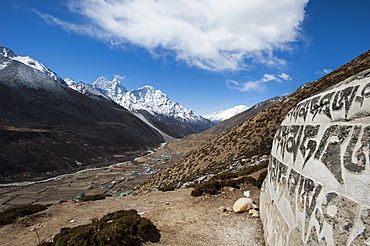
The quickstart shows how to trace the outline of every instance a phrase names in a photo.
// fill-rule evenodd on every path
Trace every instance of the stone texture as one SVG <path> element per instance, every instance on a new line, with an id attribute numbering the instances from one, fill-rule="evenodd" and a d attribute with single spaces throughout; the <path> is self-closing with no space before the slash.
<path id="1" fill-rule="evenodd" d="M 267 177 L 262 185 L 260 203 L 260 214 L 264 227 L 264 234 L 267 245 L 363 245 L 370 244 L 369 212 L 370 208 L 370 170 L 369 166 L 370 126 L 370 70 L 366 70 L 346 80 L 299 103 L 289 112 L 276 133 L 273 143 Z"/>

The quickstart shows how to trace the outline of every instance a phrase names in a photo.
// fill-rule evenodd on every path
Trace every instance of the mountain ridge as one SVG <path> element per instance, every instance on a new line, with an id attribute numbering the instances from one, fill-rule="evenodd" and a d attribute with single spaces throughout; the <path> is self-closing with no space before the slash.
<path id="1" fill-rule="evenodd" d="M 29 56 L 19 56 L 12 50 L 8 48 L 1 46 L 0 47 L 0 57 L 3 57 L 18 61 L 28 66 L 38 70 L 49 76 L 60 83 L 66 85 L 66 84 L 63 79 L 54 72 L 52 71 L 47 67 L 43 64 L 34 59 Z"/>

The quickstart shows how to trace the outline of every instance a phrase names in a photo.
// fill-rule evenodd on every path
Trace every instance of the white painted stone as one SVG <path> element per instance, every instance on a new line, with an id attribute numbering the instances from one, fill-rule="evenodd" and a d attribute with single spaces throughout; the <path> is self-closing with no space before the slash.
<path id="1" fill-rule="evenodd" d="M 260 214 L 264 229 L 266 245 L 366 245 L 366 238 L 370 238 L 370 139 L 370 69 L 352 77 L 297 104 L 287 115 L 276 133 L 273 143 L 267 177 L 262 186 L 260 198 Z"/>

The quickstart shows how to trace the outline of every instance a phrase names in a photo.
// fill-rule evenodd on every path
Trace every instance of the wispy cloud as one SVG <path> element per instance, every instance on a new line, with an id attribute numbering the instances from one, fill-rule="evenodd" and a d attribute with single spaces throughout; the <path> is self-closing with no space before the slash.
<path id="1" fill-rule="evenodd" d="M 320 75 L 325 75 L 330 73 L 333 71 L 330 69 L 324 69 L 320 70 L 314 73 Z"/>
<path id="2" fill-rule="evenodd" d="M 229 79 L 226 81 L 226 85 L 231 89 L 235 89 L 243 92 L 250 91 L 264 91 L 267 89 L 266 84 L 267 82 L 272 81 L 282 82 L 285 81 L 292 80 L 291 76 L 290 76 L 285 73 L 283 73 L 278 75 L 270 74 L 264 74 L 263 77 L 259 80 L 252 80 L 245 82 L 240 82 L 233 80 Z"/>
<path id="3" fill-rule="evenodd" d="M 119 80 L 126 80 L 127 78 L 127 76 L 125 75 L 113 75 L 113 77 Z"/>
<path id="4" fill-rule="evenodd" d="M 292 80 L 291 76 L 290 76 L 285 73 L 281 73 L 281 74 L 277 76 L 283 80 L 287 81 L 288 80 Z"/>
<path id="5" fill-rule="evenodd" d="M 218 71 L 236 71 L 249 66 L 251 61 L 269 65 L 284 64 L 284 60 L 274 56 L 273 51 L 277 49 L 282 50 L 287 49 L 290 43 L 298 40 L 300 25 L 305 15 L 304 9 L 309 0 L 297 0 L 293 1 L 279 0 L 262 0 L 256 1 L 234 0 L 178 0 L 174 1 L 162 0 L 69 0 L 68 5 L 69 11 L 77 16 L 81 17 L 80 23 L 73 23 L 45 14 L 38 14 L 49 23 L 57 24 L 66 30 L 90 36 L 101 40 L 110 45 L 121 47 L 129 45 L 138 46 L 146 49 L 155 56 L 172 55 L 176 60 L 185 61 L 188 65 L 207 70 Z"/>

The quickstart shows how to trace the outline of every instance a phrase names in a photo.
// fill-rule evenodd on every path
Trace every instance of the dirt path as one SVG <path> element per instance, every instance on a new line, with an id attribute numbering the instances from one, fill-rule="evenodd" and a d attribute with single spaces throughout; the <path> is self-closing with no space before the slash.
<path id="1" fill-rule="evenodd" d="M 231 207 L 236 200 L 241 197 L 246 189 L 251 190 L 251 198 L 258 203 L 259 191 L 256 187 L 245 187 L 239 190 L 231 191 L 227 189 L 218 195 L 197 197 L 190 197 L 191 189 L 184 189 L 168 192 L 154 191 L 146 194 L 121 197 L 110 197 L 104 200 L 88 202 L 76 202 L 70 201 L 63 203 L 56 203 L 48 209 L 36 215 L 23 219 L 16 223 L 9 225 L 0 228 L 0 245 L 35 245 L 43 241 L 51 241 L 53 236 L 58 233 L 62 227 L 73 227 L 83 224 L 90 223 L 90 219 L 103 216 L 108 213 L 123 209 L 135 209 L 144 217 L 148 218 L 156 225 L 160 232 L 161 238 L 159 243 L 149 243 L 145 245 L 264 245 L 262 226 L 259 218 L 252 218 L 248 213 L 220 212 L 219 206 Z"/>

